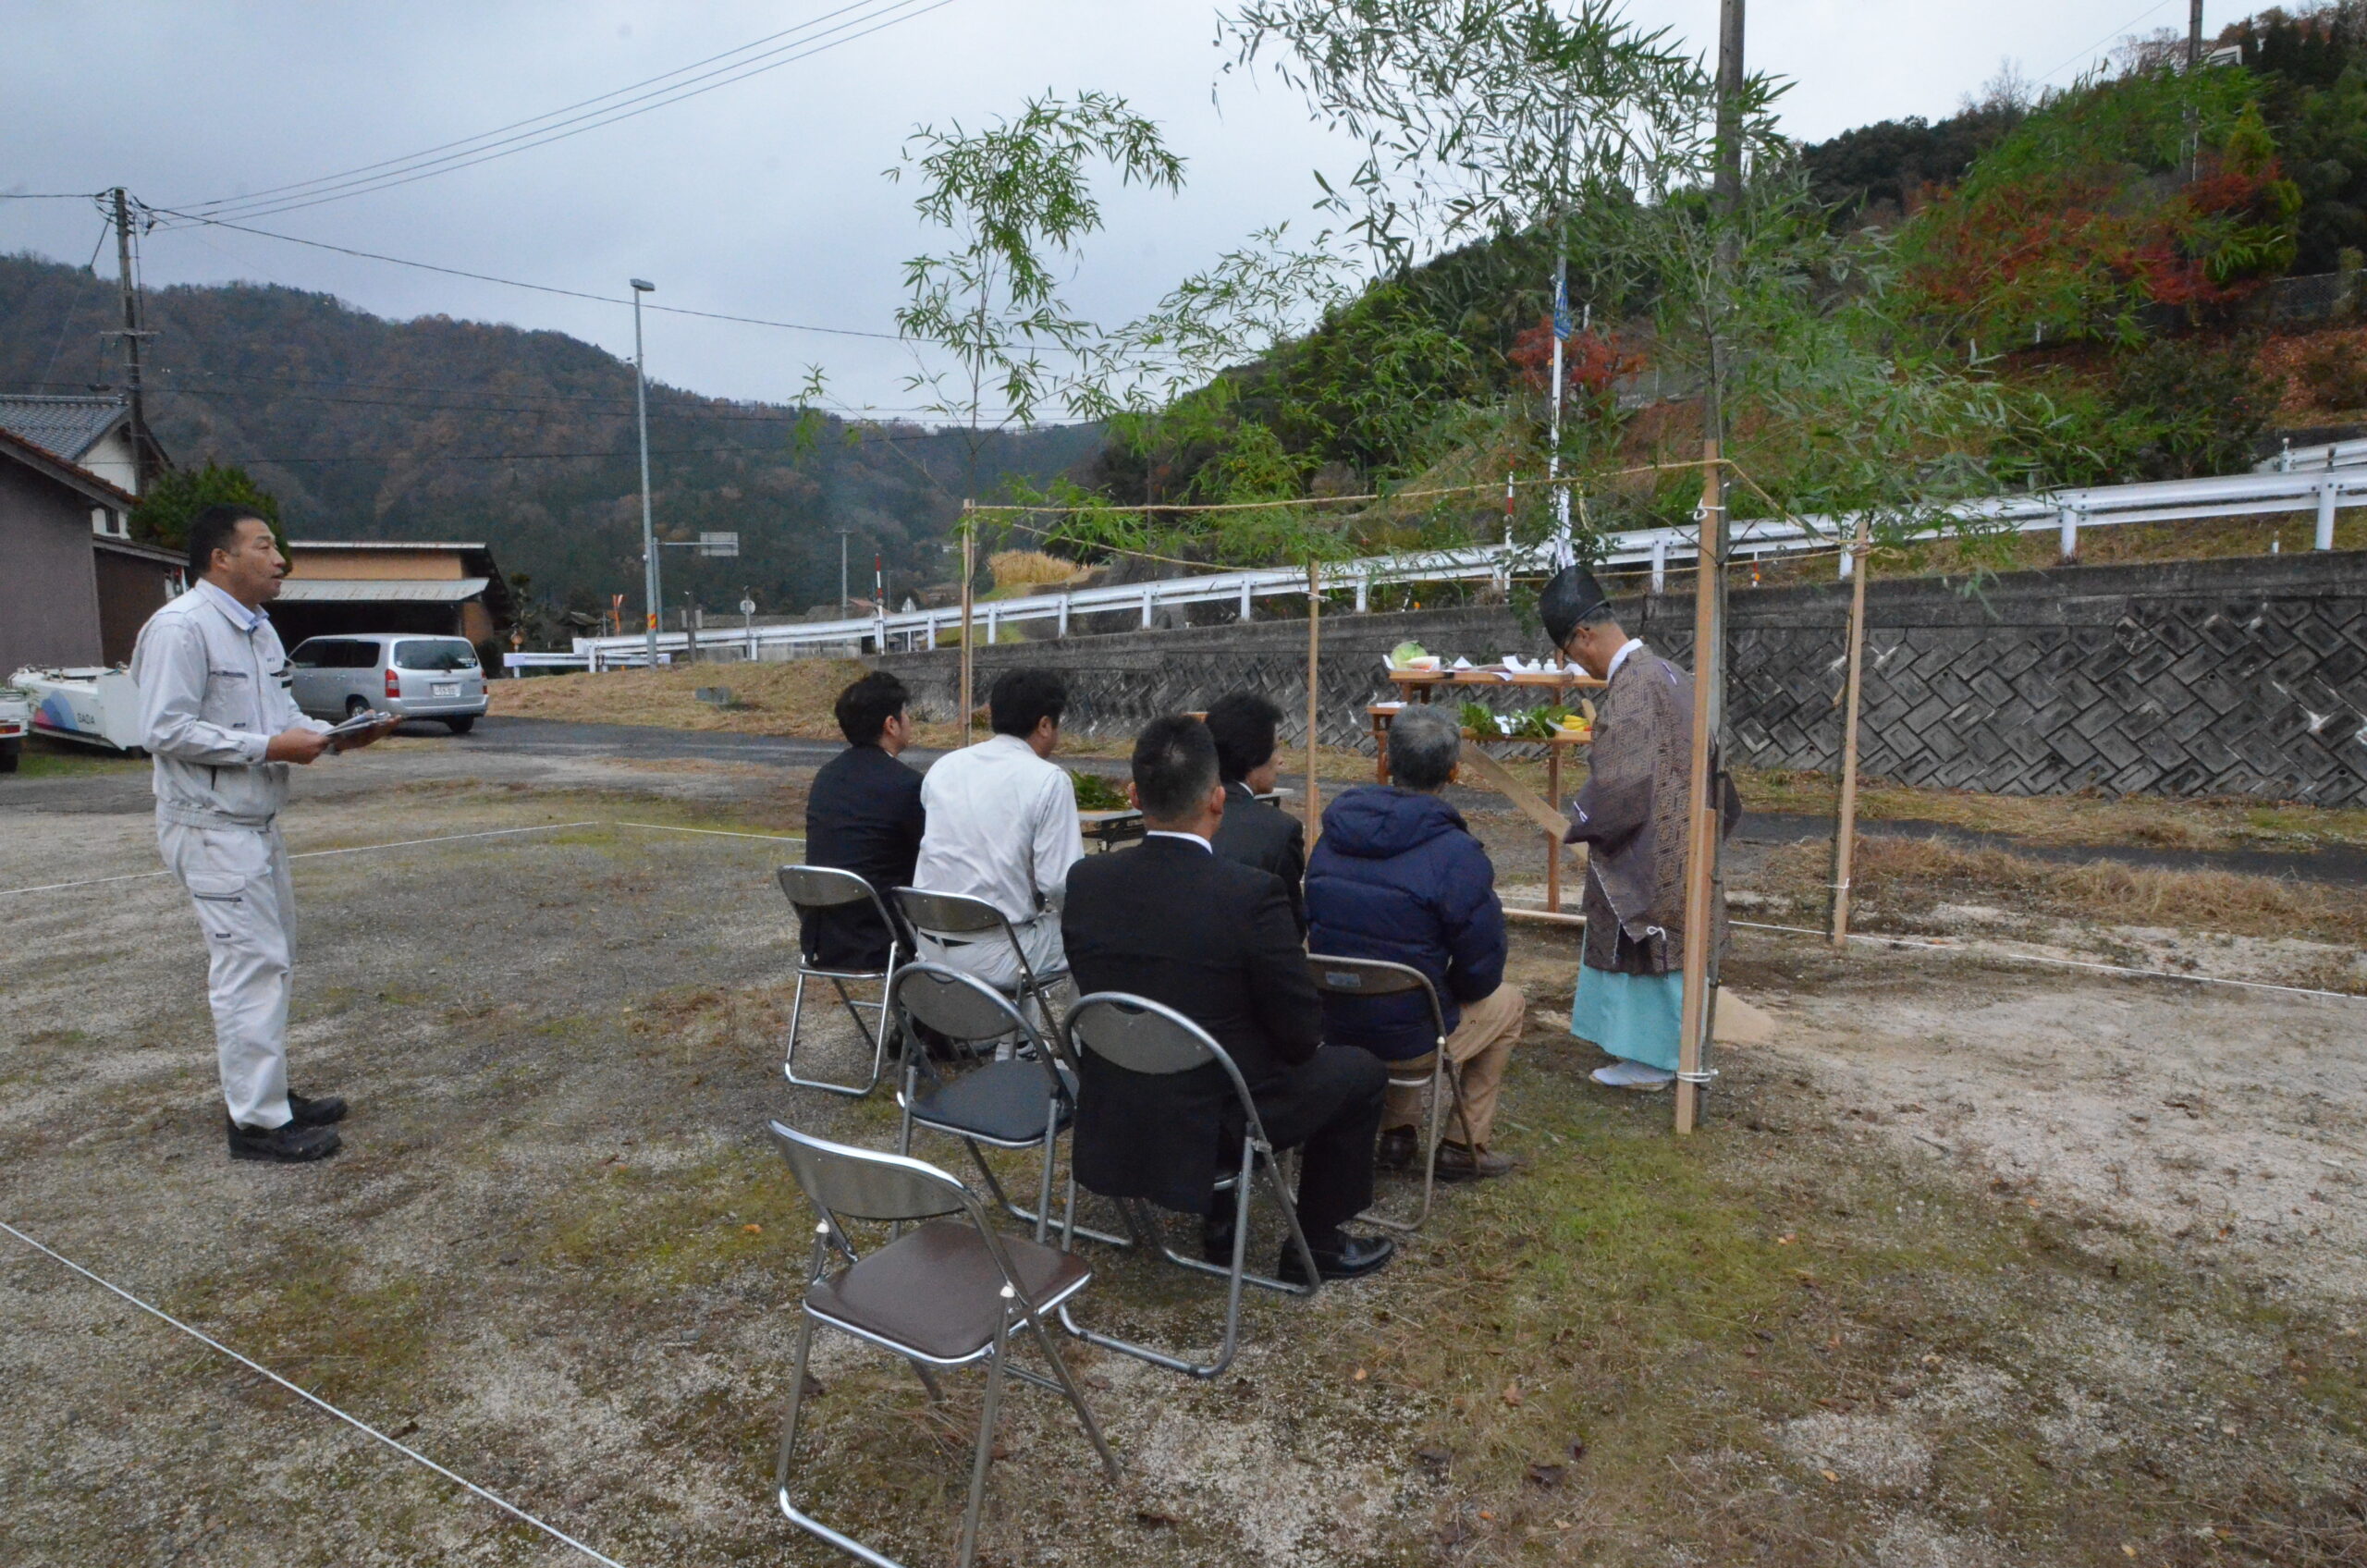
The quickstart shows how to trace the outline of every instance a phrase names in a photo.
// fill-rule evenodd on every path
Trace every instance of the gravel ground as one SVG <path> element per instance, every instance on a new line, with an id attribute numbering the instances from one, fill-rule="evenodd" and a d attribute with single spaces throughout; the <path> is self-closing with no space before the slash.
<path id="1" fill-rule="evenodd" d="M 312 1170 L 232 1165 L 223 1158 L 200 942 L 178 891 L 156 865 L 135 771 L 0 790 L 0 889 L 128 878 L 0 900 L 9 955 L 0 992 L 0 1218 L 628 1563 L 820 1562 L 829 1554 L 791 1536 L 767 1497 L 806 1217 L 760 1133 L 769 1116 L 877 1145 L 893 1133 L 892 1108 L 791 1094 L 778 1077 L 786 917 L 767 869 L 795 846 L 615 826 L 621 821 L 794 832 L 806 773 L 770 760 L 401 741 L 302 774 L 289 820 L 302 919 L 292 1050 L 299 1087 L 353 1098 L 348 1153 Z M 1476 1447 L 1468 1474 L 1409 1452 L 1478 1420 L 1458 1366 L 1391 1376 L 1392 1305 L 1467 1298 L 1520 1219 L 1525 1182 L 1577 1180 L 1623 1126 L 1650 1133 L 1666 1102 L 1614 1100 L 1587 1087 L 1587 1055 L 1557 1029 L 1575 953 L 1561 933 L 1523 934 L 1515 969 L 1539 1017 L 1510 1090 L 1508 1138 L 1539 1170 L 1485 1194 L 1450 1194 L 1431 1231 L 1381 1281 L 1328 1292 L 1312 1307 L 1254 1300 L 1233 1374 L 1196 1385 L 1122 1358 L 1073 1353 L 1132 1478 L 1114 1499 L 1057 1401 L 1021 1389 L 1008 1402 L 987 1560 L 1213 1564 L 1699 1561 L 1716 1540 L 1766 1562 L 1973 1564 L 2122 1561 L 2080 1518 L 2148 1485 L 2130 1465 L 2219 1424 L 2311 1497 L 2361 1471 L 2357 1336 L 2366 1278 L 2367 1006 L 1867 952 L 1844 964 L 1795 942 L 1747 937 L 1737 986 L 1775 1015 L 1776 1045 L 1731 1054 L 1701 1170 L 1815 1207 L 1837 1193 L 1911 1193 L 1985 1233 L 2073 1215 L 2062 1245 L 2024 1242 L 2012 1265 L 2071 1305 L 2037 1328 L 2014 1318 L 2016 1277 L 1986 1260 L 1914 1312 L 1954 1323 L 1961 1345 L 1897 1345 L 1819 1318 L 1805 1354 L 1826 1395 L 1750 1405 L 1684 1465 L 1653 1464 L 1666 1494 L 1540 1478 L 1527 1455 Z M 580 1560 L 0 1235 L 0 1561 L 16 1563 L 544 1563 Z M 819 1508 L 911 1562 L 950 1551 L 972 1391 L 932 1412 L 916 1383 L 845 1341 L 823 1341 L 809 1452 Z M 1535 1362 L 1481 1403 L 1518 1415 L 1521 1378 L 1568 1395 L 1599 1429 L 1661 1400 L 1731 1402 L 1680 1355 L 1597 1386 L 1591 1336 Z M 1125 1331 L 1184 1340 L 1213 1333 L 1206 1292 L 1103 1254 L 1080 1315 Z M 2216 1552 L 2201 1482 L 2145 1542 L 2149 1561 L 2277 1562 Z M 2054 1456 L 2012 1485 L 1956 1469 L 1969 1439 Z M 1782 1518 L 1784 1550 L 1726 1534 L 1730 1503 Z M 2282 1356 L 2336 1370 L 2321 1393 L 2271 1388 Z M 1734 1368 L 1772 1366 L 1791 1329 L 1771 1317 Z M 1885 1248 L 1909 1245 L 1881 1204 L 1851 1199 Z M 530 827 L 537 831 L 363 852 L 313 852 Z M 2225 1282 L 2244 1312 L 2211 1317 L 2195 1280 Z M 1591 1322 L 1610 1286 L 1546 1316 Z M 1458 1358 L 1502 1387 L 1502 1348 Z M 2222 1395 L 2227 1367 L 2264 1368 L 2242 1395 Z"/>

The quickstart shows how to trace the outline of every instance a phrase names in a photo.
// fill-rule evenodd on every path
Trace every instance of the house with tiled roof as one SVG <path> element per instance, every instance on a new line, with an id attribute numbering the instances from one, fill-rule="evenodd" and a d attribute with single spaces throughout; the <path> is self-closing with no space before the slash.
<path id="1" fill-rule="evenodd" d="M 49 452 L 136 497 L 141 491 L 142 468 L 128 400 L 116 394 L 67 395 L 0 393 L 0 430 Z"/>

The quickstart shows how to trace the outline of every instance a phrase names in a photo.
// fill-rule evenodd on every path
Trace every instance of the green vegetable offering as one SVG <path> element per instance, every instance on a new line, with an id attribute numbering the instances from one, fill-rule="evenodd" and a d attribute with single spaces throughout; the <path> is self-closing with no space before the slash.
<path id="1" fill-rule="evenodd" d="M 1410 664 L 1412 660 L 1427 656 L 1426 650 L 1417 642 L 1407 641 L 1398 644 L 1391 651 L 1390 663 L 1401 668 Z"/>
<path id="2" fill-rule="evenodd" d="M 1131 804 L 1122 790 L 1098 775 L 1071 771 L 1075 804 L 1080 811 L 1131 810 Z"/>
<path id="3" fill-rule="evenodd" d="M 1483 704 L 1474 702 L 1466 702 L 1460 705 L 1459 717 L 1462 727 L 1482 738 L 1503 735 L 1504 730 L 1498 715 Z"/>
<path id="4" fill-rule="evenodd" d="M 1517 717 L 1512 732 L 1523 738 L 1548 740 L 1552 738 L 1559 728 L 1568 723 L 1571 716 L 1566 708 L 1556 704 L 1547 704 L 1525 712 Z"/>

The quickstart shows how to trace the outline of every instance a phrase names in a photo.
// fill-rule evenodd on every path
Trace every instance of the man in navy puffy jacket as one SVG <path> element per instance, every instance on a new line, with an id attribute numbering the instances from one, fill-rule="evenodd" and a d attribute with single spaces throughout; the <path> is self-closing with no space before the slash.
<path id="1" fill-rule="evenodd" d="M 1489 1137 L 1504 1069 L 1525 1021 L 1525 998 L 1503 979 L 1507 945 L 1503 911 L 1493 888 L 1493 866 L 1480 843 L 1441 793 L 1455 775 L 1462 737 L 1453 718 L 1427 707 L 1407 707 L 1392 724 L 1388 743 L 1393 785 L 1359 788 L 1339 797 L 1324 813 L 1322 833 L 1308 864 L 1306 888 L 1310 953 L 1386 960 L 1414 966 L 1430 978 L 1443 1007 L 1449 1060 L 1459 1067 L 1468 1127 L 1450 1122 L 1436 1169 L 1443 1181 L 1507 1174 L 1517 1162 L 1489 1148 Z M 1326 997 L 1326 1045 L 1363 1047 L 1388 1063 L 1396 1077 L 1428 1072 L 1436 1043 L 1427 1006 L 1417 996 L 1361 999 Z M 1419 1148 L 1420 1090 L 1390 1089 L 1377 1163 L 1403 1167 Z"/>

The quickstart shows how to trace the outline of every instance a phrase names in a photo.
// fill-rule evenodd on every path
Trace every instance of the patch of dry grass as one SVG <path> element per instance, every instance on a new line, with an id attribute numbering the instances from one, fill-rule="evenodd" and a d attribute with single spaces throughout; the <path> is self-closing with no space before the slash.
<path id="1" fill-rule="evenodd" d="M 1730 1059 L 1712 1135 L 1684 1145 L 1666 1136 L 1666 1105 L 1588 1093 L 1567 1049 L 1533 1047 L 1524 1055 L 1527 1175 L 1455 1194 L 1448 1221 L 1386 1276 L 1367 1319 L 1308 1357 L 1318 1377 L 1422 1390 L 1436 1414 L 1403 1437 L 1404 1462 L 1437 1479 L 1429 1560 L 1455 1563 L 2125 1562 L 2235 1564 L 2347 1562 L 2367 1547 L 2367 1495 L 2300 1460 L 2319 1422 L 2356 1411 L 2357 1390 L 2202 1366 L 2179 1347 L 2194 1337 L 2306 1344 L 2293 1361 L 2359 1367 L 2356 1341 L 2189 1277 L 2084 1218 L 2044 1210 L 2017 1189 L 1986 1194 L 1901 1169 L 1858 1144 L 1817 1096 L 1753 1059 Z M 2177 1386 L 2121 1386 L 2090 1345 L 2156 1346 L 2180 1365 Z M 2247 1441 L 2230 1445 L 2179 1403 L 2189 1396 L 2207 1409 L 2243 1408 Z M 2109 1408 L 2110 1435 L 2090 1433 L 2091 1408 Z"/>
<path id="2" fill-rule="evenodd" d="M 1878 905 L 1887 918 L 1911 918 L 1940 903 L 1979 900 L 2029 914 L 2261 937 L 2291 937 L 2367 947 L 2367 909 L 2354 894 L 2321 886 L 2212 870 L 2173 871 L 2097 861 L 2076 864 L 2055 864 L 1992 849 L 1967 849 L 1932 839 L 1876 836 L 1860 839 L 1853 876 L 1853 899 L 1861 909 Z M 1830 869 L 1830 850 L 1821 843 L 1784 846 L 1770 855 L 1763 890 L 1794 899 L 1797 907 L 1821 907 Z"/>
<path id="3" fill-rule="evenodd" d="M 1090 573 L 1076 563 L 1037 550 L 1006 550 L 989 556 L 988 566 L 997 590 L 1012 590 L 1076 582 Z"/>
<path id="4" fill-rule="evenodd" d="M 2041 847 L 2110 844 L 2197 851 L 2241 849 L 2305 851 L 2325 844 L 2367 845 L 2367 809 L 2319 807 L 2226 798 L 2189 799 L 2145 796 L 2106 797 L 2093 794 L 2034 797 L 1992 795 L 1863 780 L 1859 791 L 1860 819 L 1934 822 L 1973 831 L 2007 835 Z M 1837 779 L 1817 772 L 1738 768 L 1737 785 L 1749 810 L 1829 815 L 1837 809 Z"/>
<path id="5" fill-rule="evenodd" d="M 581 723 L 622 724 L 688 730 L 773 735 L 835 741 L 840 737 L 831 708 L 840 692 L 866 671 L 857 660 L 755 662 L 583 673 L 488 683 L 493 715 Z M 925 723 L 918 726 L 916 743 L 929 748 L 961 744 L 958 726 Z M 732 692 L 734 705 L 725 709 L 696 700 L 696 689 L 722 685 Z"/>

